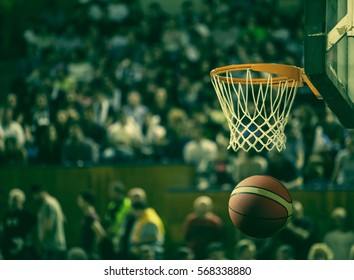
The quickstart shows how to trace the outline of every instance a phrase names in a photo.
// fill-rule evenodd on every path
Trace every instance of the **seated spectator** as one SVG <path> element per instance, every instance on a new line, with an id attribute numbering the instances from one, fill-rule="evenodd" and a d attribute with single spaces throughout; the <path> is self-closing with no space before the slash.
<path id="1" fill-rule="evenodd" d="M 80 123 L 80 125 L 85 135 L 90 138 L 94 141 L 99 145 L 100 149 L 104 149 L 104 148 L 107 143 L 107 131 L 105 126 L 98 123 L 95 119 L 93 107 L 86 107 L 84 110 Z"/>
<path id="2" fill-rule="evenodd" d="M 196 171 L 198 176 L 203 177 L 209 171 L 208 167 L 210 163 L 215 161 L 217 157 L 217 145 L 215 141 L 208 139 L 205 135 L 205 128 L 194 125 L 192 132 L 192 139 L 185 143 L 183 150 L 183 158 L 185 163 L 195 165 L 196 167 Z"/>
<path id="3" fill-rule="evenodd" d="M 30 122 L 29 122 L 31 133 L 34 138 L 35 143 L 38 143 L 39 139 L 43 136 L 43 132 L 46 127 L 50 124 L 51 120 L 51 114 L 48 99 L 46 93 L 40 92 L 35 95 L 35 98 L 33 106 L 31 107 L 30 116 Z"/>
<path id="4" fill-rule="evenodd" d="M 91 139 L 86 137 L 85 136 L 79 124 L 74 123 L 69 126 L 69 135 L 68 139 L 64 143 L 62 154 L 62 161 L 64 165 L 71 166 L 81 166 L 93 164 L 98 162 L 99 157 L 97 144 Z"/>
<path id="5" fill-rule="evenodd" d="M 154 160 L 161 159 L 162 155 L 162 148 L 165 143 L 166 130 L 160 123 L 160 119 L 158 115 L 153 115 L 149 112 L 147 112 L 144 117 L 144 121 L 142 127 L 142 144 L 140 150 L 143 159 L 148 160 Z"/>
<path id="6" fill-rule="evenodd" d="M 17 143 L 16 139 L 13 137 L 7 137 L 5 140 L 4 145 L 4 149 L 1 154 L 0 159 L 0 164 L 12 166 L 23 165 L 27 163 L 27 153 L 25 149 Z"/>
<path id="7" fill-rule="evenodd" d="M 142 141 L 142 136 L 140 128 L 136 121 L 132 117 L 128 117 L 125 112 L 122 110 L 117 113 L 117 120 L 113 124 L 108 127 L 107 132 L 108 142 L 108 146 L 103 152 L 103 159 L 107 161 L 126 160 L 133 159 L 136 155 L 141 145 Z"/>
<path id="8" fill-rule="evenodd" d="M 232 174 L 234 182 L 237 184 L 244 179 L 250 176 L 257 175 L 262 175 L 266 174 L 268 165 L 267 159 L 262 156 L 251 150 L 247 152 L 242 150 L 239 150 L 231 165 L 231 169 L 230 173 Z"/>
<path id="9" fill-rule="evenodd" d="M 66 259 L 69 260 L 88 260 L 88 257 L 86 253 L 82 248 L 78 247 L 73 247 L 68 250 Z"/>
<path id="10" fill-rule="evenodd" d="M 155 260 L 156 258 L 156 253 L 154 247 L 150 245 L 144 244 L 145 245 L 141 245 L 138 250 L 138 259 L 143 260 Z"/>
<path id="11" fill-rule="evenodd" d="M 37 162 L 41 164 L 44 164 L 57 165 L 61 163 L 61 157 L 60 159 L 62 146 L 57 134 L 57 130 L 55 126 L 54 125 L 50 125 L 46 127 L 46 128 L 43 132 L 42 138 L 38 139 L 38 151 Z"/>
<path id="12" fill-rule="evenodd" d="M 341 185 L 352 185 L 354 182 L 354 171 L 353 173 L 354 167 L 354 136 L 348 135 L 345 141 L 345 145 L 344 149 L 340 150 L 337 155 L 335 159 L 335 164 L 332 177 L 332 182 Z"/>
<path id="13" fill-rule="evenodd" d="M 222 243 L 216 242 L 208 245 L 206 250 L 207 252 L 207 259 L 212 260 L 227 260 L 225 249 Z"/>
<path id="14" fill-rule="evenodd" d="M 103 79 L 99 78 L 97 78 L 91 83 L 92 105 L 93 121 L 99 125 L 105 127 L 109 126 L 112 122 L 112 118 L 113 108 L 111 104 L 110 105 L 110 101 L 106 95 L 106 86 Z"/>
<path id="15" fill-rule="evenodd" d="M 13 119 L 13 109 L 9 107 L 5 107 L 3 111 L 3 115 L 1 119 L 0 120 L 1 121 L 0 126 L 0 131 L 6 141 L 6 138 L 11 137 L 15 139 L 16 145 L 20 147 L 24 147 L 26 139 L 25 138 L 25 134 L 24 129 L 18 122 Z"/>
<path id="16" fill-rule="evenodd" d="M 21 105 L 18 100 L 18 95 L 12 92 L 11 92 L 6 95 L 6 104 L 5 106 L 12 108 L 13 112 L 13 119 L 19 123 L 19 124 L 23 125 L 24 118 L 24 114 L 22 110 L 20 105 Z"/>
<path id="17" fill-rule="evenodd" d="M 136 122 L 139 126 L 141 128 L 144 122 L 144 120 L 145 116 L 148 111 L 148 109 L 142 102 L 141 94 L 138 91 L 134 90 L 128 93 L 127 98 L 127 102 L 122 108 L 122 109 L 126 114 L 128 117 L 132 117 Z"/>
<path id="18" fill-rule="evenodd" d="M 151 106 L 149 106 L 149 108 L 154 115 L 158 115 L 160 117 L 161 123 L 162 125 L 166 126 L 167 124 L 167 119 L 168 113 L 172 106 L 170 103 L 170 99 L 167 92 L 166 88 L 161 87 L 156 89 L 153 93 L 152 102 Z"/>
<path id="19" fill-rule="evenodd" d="M 333 260 L 333 253 L 331 249 L 324 243 L 314 243 L 310 248 L 307 259 L 310 260 Z"/>
<path id="20" fill-rule="evenodd" d="M 294 250 L 293 246 L 285 244 L 281 245 L 276 249 L 276 251 L 275 256 L 276 260 L 294 260 L 295 258 L 294 254 Z"/>
<path id="21" fill-rule="evenodd" d="M 267 175 L 271 176 L 277 179 L 283 183 L 288 189 L 298 188 L 302 187 L 303 180 L 302 176 L 298 172 L 295 163 L 286 158 L 283 151 L 280 152 L 275 149 L 268 152 L 268 164 Z"/>
<path id="22" fill-rule="evenodd" d="M 209 175 L 206 179 L 212 184 L 216 186 L 218 189 L 227 190 L 232 189 L 235 184 L 233 177 L 232 160 L 229 151 L 225 146 L 218 146 L 217 156 L 215 160 L 211 163 Z"/>
<path id="23" fill-rule="evenodd" d="M 165 156 L 164 161 L 171 162 L 183 162 L 183 150 L 186 142 L 190 140 L 188 133 L 190 130 L 189 122 L 188 121 L 188 117 L 185 111 L 179 108 L 174 108 L 169 111 L 167 118 L 167 122 L 166 131 L 167 129 L 166 138 L 166 144 L 164 150 L 164 154 Z"/>
<path id="24" fill-rule="evenodd" d="M 193 260 L 195 258 L 192 249 L 186 246 L 182 246 L 176 249 L 176 255 L 175 259 L 178 260 Z"/>
<path id="25" fill-rule="evenodd" d="M 248 239 L 241 239 L 236 243 L 235 250 L 235 254 L 234 258 L 237 260 L 252 260 L 256 258 L 257 253 L 257 249 L 256 245 L 252 240 Z"/>

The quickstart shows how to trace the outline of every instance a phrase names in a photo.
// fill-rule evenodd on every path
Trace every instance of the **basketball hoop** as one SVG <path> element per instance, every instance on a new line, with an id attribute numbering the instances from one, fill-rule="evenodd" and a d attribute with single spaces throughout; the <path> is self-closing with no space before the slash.
<path id="1" fill-rule="evenodd" d="M 242 64 L 238 65 L 230 65 L 214 69 L 210 72 L 211 80 L 215 90 L 223 112 L 227 120 L 230 131 L 230 139 L 228 148 L 232 148 L 235 151 L 242 149 L 246 151 L 253 149 L 259 152 L 264 149 L 271 150 L 275 148 L 280 151 L 286 148 L 286 137 L 284 131 L 288 118 L 298 87 L 303 86 L 303 79 L 308 84 L 316 96 L 320 98 L 319 94 L 309 81 L 301 68 L 295 66 L 279 64 Z"/>

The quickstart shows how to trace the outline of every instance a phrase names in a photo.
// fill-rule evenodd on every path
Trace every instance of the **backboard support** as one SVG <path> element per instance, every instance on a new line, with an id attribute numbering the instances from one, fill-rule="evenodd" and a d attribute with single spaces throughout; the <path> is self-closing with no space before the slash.
<path id="1" fill-rule="evenodd" d="M 342 125 L 348 128 L 354 128 L 354 16 L 354 0 L 305 0 L 305 41 L 304 45 L 305 55 L 305 72 L 312 83 L 319 92 L 328 106 L 337 116 Z"/>

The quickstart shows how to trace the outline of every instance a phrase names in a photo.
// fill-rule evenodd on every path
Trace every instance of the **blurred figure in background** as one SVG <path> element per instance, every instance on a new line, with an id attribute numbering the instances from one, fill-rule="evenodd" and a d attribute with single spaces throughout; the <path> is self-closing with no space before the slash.
<path id="1" fill-rule="evenodd" d="M 233 257 L 237 260 L 251 260 L 256 259 L 257 252 L 257 248 L 255 243 L 252 240 L 248 239 L 241 239 L 236 243 L 235 250 L 235 257 Z"/>
<path id="2" fill-rule="evenodd" d="M 310 260 L 333 260 L 333 253 L 331 249 L 324 243 L 314 243 L 310 248 L 307 259 Z"/>
<path id="3" fill-rule="evenodd" d="M 69 166 L 80 166 L 80 167 L 92 164 L 97 163 L 99 159 L 99 148 L 97 144 L 91 139 L 85 136 L 81 127 L 78 123 L 72 123 L 69 127 L 69 136 L 64 143 L 62 151 L 62 161 L 64 165 Z"/>
<path id="4" fill-rule="evenodd" d="M 185 246 L 181 246 L 177 248 L 175 258 L 177 260 L 191 260 L 195 259 L 195 257 L 193 252 L 190 247 Z"/>
<path id="5" fill-rule="evenodd" d="M 138 258 L 130 252 L 130 248 L 129 244 L 130 240 L 130 236 L 136 219 L 131 210 L 129 212 L 126 216 L 119 231 L 118 238 L 118 259 L 133 259 Z M 141 188 L 131 188 L 128 193 L 128 198 L 132 204 L 138 202 L 147 203 L 147 199 L 146 192 Z"/>
<path id="6" fill-rule="evenodd" d="M 333 229 L 328 231 L 324 236 L 323 241 L 333 252 L 333 259 L 338 260 L 344 260 L 348 259 L 349 255 L 350 248 L 354 245 L 354 232 L 348 226 L 348 220 L 347 211 L 341 207 L 337 207 L 332 211 L 331 216 L 333 224 Z"/>
<path id="7" fill-rule="evenodd" d="M 223 223 L 220 217 L 213 213 L 213 203 L 210 197 L 206 196 L 200 196 L 195 199 L 193 206 L 193 212 L 187 215 L 184 221 L 183 231 L 184 235 L 184 239 L 187 244 L 193 251 L 195 255 L 195 259 L 199 259 L 199 260 L 207 258 L 207 246 L 213 242 L 223 242 Z"/>
<path id="8" fill-rule="evenodd" d="M 132 208 L 131 212 L 135 219 L 135 220 L 130 233 L 129 244 L 129 250 L 133 255 L 139 256 L 139 249 L 144 245 L 148 245 L 155 259 L 163 259 L 164 253 L 165 231 L 164 225 L 160 217 L 152 207 L 148 207 L 147 203 L 140 201 L 133 201 L 132 204 Z"/>
<path id="9" fill-rule="evenodd" d="M 354 167 L 354 136 L 349 134 L 345 140 L 345 147 L 339 151 L 335 159 L 335 163 L 332 178 L 332 182 L 339 185 L 352 185 L 354 182 L 354 171 L 353 173 Z"/>
<path id="10" fill-rule="evenodd" d="M 294 250 L 293 246 L 285 244 L 281 245 L 276 249 L 275 255 L 275 259 L 278 260 L 294 260 L 295 258 L 294 254 Z"/>
<path id="11" fill-rule="evenodd" d="M 86 253 L 82 248 L 78 247 L 73 247 L 68 250 L 66 259 L 69 260 L 88 260 L 88 257 Z"/>
<path id="12" fill-rule="evenodd" d="M 86 253 L 90 259 L 99 259 L 100 257 L 99 246 L 102 239 L 106 234 L 101 224 L 99 214 L 98 216 L 97 212 L 94 207 L 94 202 L 95 198 L 93 192 L 87 190 L 80 193 L 77 198 L 77 203 L 82 212 L 83 215 L 81 223 L 81 232 L 80 237 L 81 247 Z"/>
<path id="13" fill-rule="evenodd" d="M 0 244 L 3 258 L 7 260 L 21 260 L 34 258 L 33 245 L 32 234 L 36 224 L 36 218 L 23 207 L 26 199 L 24 192 L 18 188 L 14 188 L 9 192 L 8 201 L 8 209 L 4 218 L 2 231 L 0 231 Z"/>
<path id="14" fill-rule="evenodd" d="M 280 241 L 284 244 L 291 245 L 293 248 L 294 259 L 303 260 L 307 259 L 308 252 L 310 247 L 315 241 L 316 227 L 313 219 L 307 216 L 305 216 L 303 204 L 299 201 L 293 201 L 293 212 L 292 217 L 289 221 L 287 225 L 284 229 L 279 235 Z"/>
<path id="15" fill-rule="evenodd" d="M 227 260 L 225 249 L 222 243 L 216 242 L 215 242 L 208 245 L 206 250 L 207 252 L 207 259 L 212 260 Z"/>
<path id="16" fill-rule="evenodd" d="M 31 193 L 33 194 L 33 198 L 40 203 L 40 207 L 37 214 L 38 226 L 38 241 L 39 253 L 42 259 L 49 260 L 56 260 L 65 258 L 66 246 L 66 240 L 65 233 L 64 229 L 65 217 L 60 204 L 58 200 L 47 192 L 41 185 L 36 184 L 31 186 Z"/>
<path id="17" fill-rule="evenodd" d="M 106 230 L 107 234 L 107 238 L 109 238 L 114 251 L 118 253 L 118 243 L 119 235 L 122 229 L 122 227 L 127 217 L 131 210 L 131 202 L 130 198 L 126 194 L 125 187 L 123 183 L 119 181 L 112 181 L 108 187 L 108 191 L 109 201 L 106 210 L 104 218 L 104 226 Z"/>

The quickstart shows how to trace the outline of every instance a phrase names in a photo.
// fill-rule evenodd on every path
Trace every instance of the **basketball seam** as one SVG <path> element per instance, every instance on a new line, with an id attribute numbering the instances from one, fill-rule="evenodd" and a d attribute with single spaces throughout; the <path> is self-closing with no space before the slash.
<path id="1" fill-rule="evenodd" d="M 274 220 L 289 219 L 292 215 L 293 214 L 279 218 L 271 218 L 261 217 L 257 217 L 245 214 L 243 214 L 233 209 L 229 206 L 228 208 L 233 212 L 242 216 L 255 219 L 260 220 Z"/>
<path id="2" fill-rule="evenodd" d="M 230 197 L 230 198 L 235 195 L 238 194 L 250 194 L 257 195 L 262 197 L 267 198 L 279 204 L 285 208 L 290 215 L 291 217 L 292 211 L 292 206 L 291 208 L 292 202 L 289 202 L 281 196 L 274 192 L 270 191 L 266 189 L 261 188 L 254 186 L 246 186 L 244 187 L 238 187 L 234 189 Z M 279 198 L 279 201 L 275 199 L 259 193 L 249 191 L 239 192 L 240 188 L 254 188 L 261 191 L 261 192 L 268 193 L 266 192 L 270 193 Z M 281 199 L 282 200 L 288 204 L 289 205 L 283 205 L 285 204 L 281 203 Z M 236 190 L 237 192 L 234 191 Z"/>
<path id="3" fill-rule="evenodd" d="M 266 196 L 259 194 L 251 192 L 243 192 L 241 193 L 236 193 L 231 195 L 231 197 L 237 194 L 250 194 L 262 197 L 263 198 L 265 198 L 271 200 L 275 202 L 281 206 L 286 209 L 286 210 L 289 215 L 289 212 L 287 208 L 288 207 L 286 207 L 278 201 Z M 292 211 L 289 216 L 288 217 L 292 215 Z M 240 214 L 242 214 L 236 211 L 235 212 Z"/>
<path id="4" fill-rule="evenodd" d="M 250 186 L 238 186 L 233 189 L 231 197 L 232 196 L 234 195 L 234 191 L 238 189 L 244 188 L 248 188 L 250 187 L 255 188 L 266 191 L 267 192 L 273 193 L 274 194 L 278 196 L 283 198 L 283 199 L 289 203 L 292 203 L 292 200 L 290 195 L 288 192 L 290 199 L 290 201 L 285 198 L 281 196 L 277 193 L 271 190 L 266 189 L 258 186 L 248 185 Z"/>

